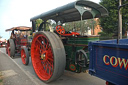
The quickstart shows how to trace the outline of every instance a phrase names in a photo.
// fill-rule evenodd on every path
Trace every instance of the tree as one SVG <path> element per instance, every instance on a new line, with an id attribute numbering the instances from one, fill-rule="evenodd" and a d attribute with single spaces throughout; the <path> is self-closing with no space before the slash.
<path id="1" fill-rule="evenodd" d="M 118 11 L 117 7 L 118 9 L 118 4 L 116 0 L 101 0 L 100 4 L 104 6 L 108 11 L 109 12 L 109 16 L 108 16 L 104 18 L 100 18 L 100 24 L 103 29 L 101 30 L 107 34 L 113 33 L 117 33 L 118 29 L 118 21 L 117 23 L 118 19 Z"/>
<path id="2" fill-rule="evenodd" d="M 122 23 L 123 29 L 123 35 L 127 30 L 128 32 L 128 5 L 126 6 L 123 8 L 122 7 L 122 12 L 123 18 L 122 16 L 123 20 L 123 25 Z M 128 0 L 124 0 L 122 1 L 123 3 L 124 4 L 128 3 Z"/>
<path id="3" fill-rule="evenodd" d="M 44 23 L 42 27 L 42 28 L 46 30 L 47 32 L 49 29 L 49 25 L 51 25 L 51 20 L 47 20 L 49 21 L 46 21 L 45 26 L 46 24 L 46 28 L 44 25 Z M 40 25 L 41 25 L 42 22 L 45 22 L 41 19 L 37 19 L 36 22 L 36 30 L 38 30 Z"/>
<path id="4" fill-rule="evenodd" d="M 96 26 L 100 23 L 99 22 L 93 19 L 88 19 L 90 20 L 86 20 L 85 27 L 86 28 L 88 29 L 84 29 L 87 31 L 90 29 L 87 28 L 89 28 L 93 30 L 93 36 L 95 34 L 95 30 L 94 32 L 95 26 Z"/>
<path id="5" fill-rule="evenodd" d="M 97 24 L 95 20 L 94 19 L 91 19 L 87 20 L 77 21 L 71 22 L 65 23 L 65 24 L 64 28 L 68 28 L 64 30 L 69 31 L 78 31 L 82 33 L 82 35 L 85 35 L 83 34 L 89 30 L 89 29 L 93 29 L 93 34 L 94 32 L 94 28 Z"/>
<path id="6" fill-rule="evenodd" d="M 109 16 L 108 16 L 104 18 L 100 18 L 100 24 L 104 33 L 102 33 L 107 35 L 110 34 L 110 35 L 113 34 L 117 34 L 118 30 L 118 8 L 119 4 L 118 0 L 101 0 L 100 4 L 104 6 L 108 11 L 109 12 Z M 128 20 L 128 10 L 126 8 L 128 7 L 126 7 L 122 9 L 123 19 L 123 35 L 124 33 L 127 29 L 126 28 Z M 128 1 L 126 0 L 122 0 L 123 3 L 121 4 L 128 3 Z"/>
<path id="7" fill-rule="evenodd" d="M 40 25 L 43 21 L 42 19 L 37 19 L 36 22 L 36 29 L 38 29 Z"/>

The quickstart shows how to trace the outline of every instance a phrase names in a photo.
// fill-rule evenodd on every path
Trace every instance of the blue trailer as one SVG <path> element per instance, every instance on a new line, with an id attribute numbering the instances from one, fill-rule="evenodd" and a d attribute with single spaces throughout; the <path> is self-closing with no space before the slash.
<path id="1" fill-rule="evenodd" d="M 96 76 L 107 81 L 107 85 L 114 85 L 112 84 L 119 85 L 128 85 L 128 39 L 123 39 L 119 40 L 119 41 L 117 45 L 117 40 L 112 40 L 100 41 L 90 42 L 89 44 L 90 60 L 89 70 L 89 74 Z"/>

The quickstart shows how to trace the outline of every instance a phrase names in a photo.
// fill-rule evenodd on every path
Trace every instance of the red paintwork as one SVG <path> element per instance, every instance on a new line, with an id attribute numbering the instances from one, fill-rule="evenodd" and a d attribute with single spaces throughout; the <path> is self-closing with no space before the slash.
<path id="1" fill-rule="evenodd" d="M 20 32 L 15 32 L 14 34 L 15 29 L 17 31 L 28 31 L 32 29 L 31 27 L 21 26 L 17 27 L 15 27 L 8 29 L 5 30 L 7 31 L 12 31 L 10 38 L 11 39 L 13 39 L 15 45 L 15 49 L 16 53 L 20 53 L 21 49 L 22 46 L 26 46 L 27 48 L 28 44 L 27 37 L 23 34 Z M 6 47 L 8 48 L 8 46 Z M 7 49 L 7 50 L 8 50 L 9 49 Z"/>
<path id="2" fill-rule="evenodd" d="M 24 46 L 27 46 L 27 38 L 24 38 L 20 40 L 21 43 L 20 44 Z"/>
<path id="3" fill-rule="evenodd" d="M 56 25 L 56 29 L 57 33 L 61 34 L 65 34 L 65 30 L 62 26 L 58 25 L 57 27 Z"/>
<path id="4" fill-rule="evenodd" d="M 40 34 L 39 34 L 35 36 L 32 42 L 31 51 L 31 57 L 33 66 L 36 73 L 38 77 L 42 80 L 46 81 L 50 79 L 53 73 L 54 65 L 54 58 L 53 54 L 49 41 L 44 35 Z"/>
<path id="5" fill-rule="evenodd" d="M 6 50 L 9 56 L 10 56 L 10 44 L 8 40 Z"/>
<path id="6" fill-rule="evenodd" d="M 0 47 L 5 47 L 7 43 L 6 39 L 0 38 Z"/>
<path id="7" fill-rule="evenodd" d="M 26 64 L 26 55 L 24 50 L 22 48 L 21 52 L 21 56 L 22 62 L 24 64 Z"/>
<path id="8" fill-rule="evenodd" d="M 62 26 L 58 25 L 57 27 L 56 25 L 56 29 L 57 33 L 61 34 L 59 35 L 68 36 L 75 36 L 80 35 L 80 34 L 76 32 L 66 33 L 65 35 L 65 30 Z"/>

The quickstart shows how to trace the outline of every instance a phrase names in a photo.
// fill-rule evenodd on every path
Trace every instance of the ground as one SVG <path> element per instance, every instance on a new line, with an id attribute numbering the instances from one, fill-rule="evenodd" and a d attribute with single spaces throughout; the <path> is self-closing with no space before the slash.
<path id="1" fill-rule="evenodd" d="M 2 73 L 1 71 L 0 74 L 0 85 L 3 85 Z"/>
<path id="2" fill-rule="evenodd" d="M 20 55 L 17 54 L 14 59 L 11 59 L 8 55 L 7 56 L 5 52 L 5 48 L 0 48 L 0 58 L 1 56 L 0 63 L 0 85 L 17 85 L 17 81 L 18 83 L 18 85 L 105 85 L 105 81 L 96 77 L 89 75 L 91 74 L 85 73 L 75 73 L 68 71 L 65 70 L 64 73 L 60 78 L 53 82 L 47 84 L 40 80 L 36 75 L 33 69 L 31 61 L 31 57 L 30 60 L 29 65 L 27 66 L 23 65 L 21 60 Z M 3 74 L 5 75 L 1 75 L 1 71 Z M 7 65 L 6 67 L 3 65 Z M 6 63 L 1 63 L 4 62 Z"/>

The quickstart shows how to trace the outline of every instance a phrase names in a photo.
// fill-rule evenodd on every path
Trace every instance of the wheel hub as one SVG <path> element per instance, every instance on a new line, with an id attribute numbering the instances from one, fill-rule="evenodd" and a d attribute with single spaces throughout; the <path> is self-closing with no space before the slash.
<path id="1" fill-rule="evenodd" d="M 44 60 L 46 59 L 45 55 L 46 56 L 45 54 L 41 54 L 41 59 Z"/>
<path id="2" fill-rule="evenodd" d="M 24 55 L 21 57 L 24 58 Z"/>

